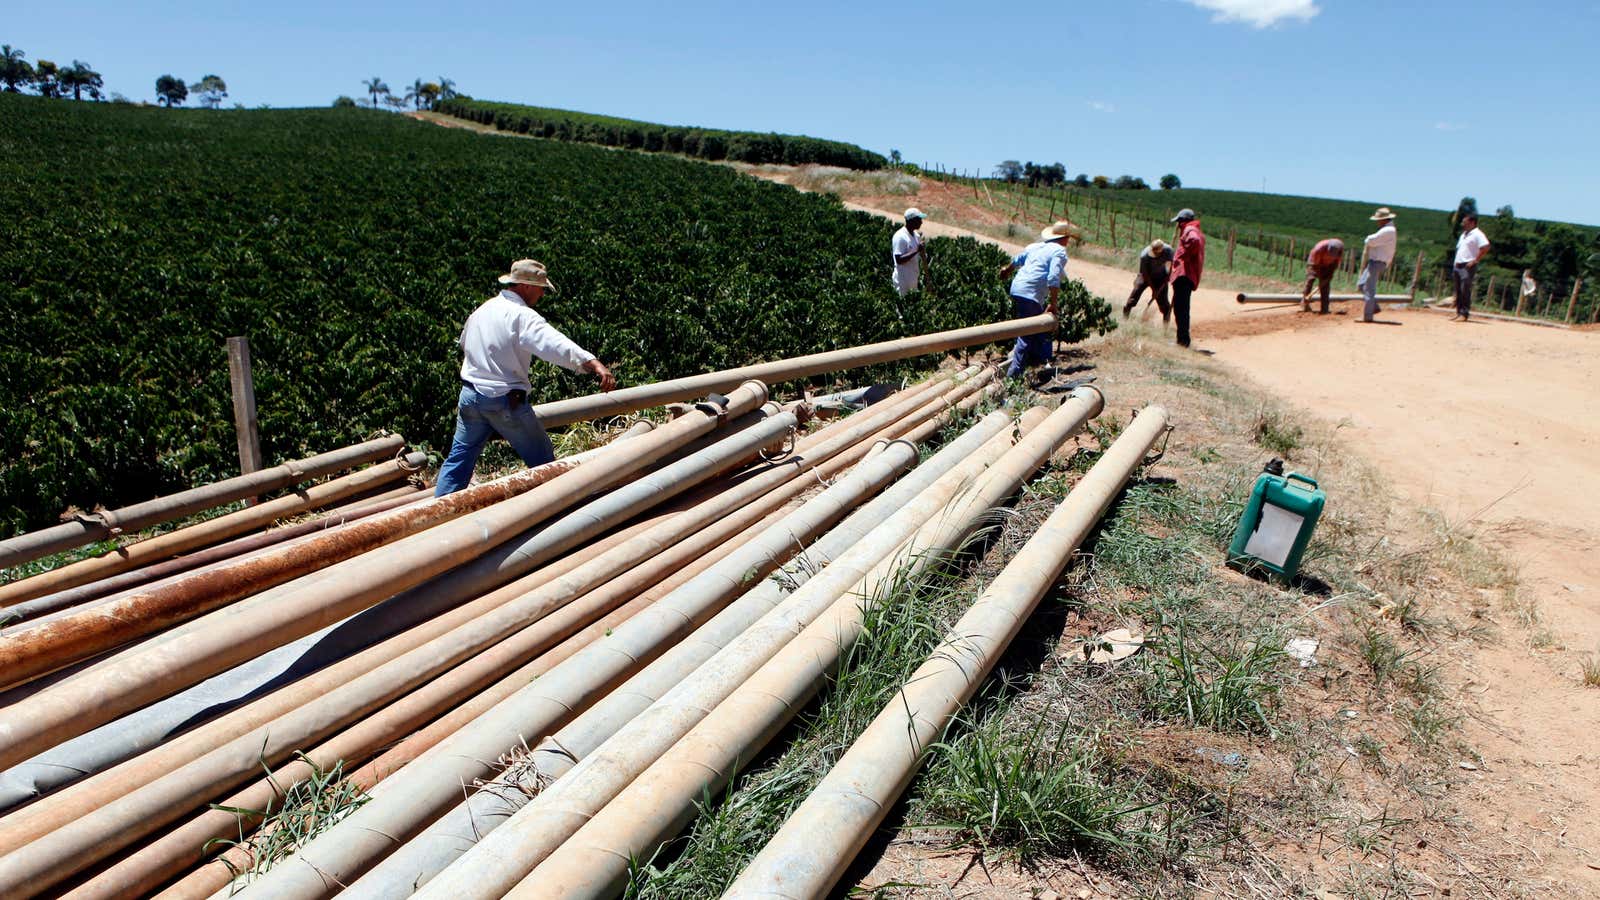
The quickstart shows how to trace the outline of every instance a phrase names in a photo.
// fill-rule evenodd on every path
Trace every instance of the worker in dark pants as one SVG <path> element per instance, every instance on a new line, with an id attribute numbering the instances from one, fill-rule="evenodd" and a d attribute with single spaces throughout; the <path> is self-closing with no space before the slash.
<path id="1" fill-rule="evenodd" d="M 1450 321 L 1469 321 L 1476 271 L 1482 259 L 1489 249 L 1490 243 L 1486 235 L 1478 226 L 1478 217 L 1470 213 L 1462 218 L 1462 231 L 1458 241 L 1452 271 L 1455 293 L 1455 314 Z"/>
<path id="2" fill-rule="evenodd" d="M 1345 251 L 1343 242 L 1338 238 L 1323 239 L 1315 244 L 1307 258 L 1307 279 L 1302 292 L 1302 312 L 1309 312 L 1311 292 L 1314 284 L 1320 291 L 1320 314 L 1328 314 L 1330 310 L 1330 299 L 1331 281 L 1341 262 Z"/>
<path id="3" fill-rule="evenodd" d="M 1183 347 L 1190 347 L 1190 302 L 1193 291 L 1199 286 L 1204 266 L 1205 240 L 1196 211 L 1184 208 L 1171 221 L 1177 225 L 1176 256 L 1172 271 L 1172 308 L 1177 330 L 1176 343 Z"/>
<path id="4" fill-rule="evenodd" d="M 1160 310 L 1164 324 L 1170 320 L 1170 307 L 1168 299 L 1168 289 L 1174 256 L 1173 249 L 1158 237 L 1141 251 L 1138 261 L 1138 273 L 1129 297 L 1123 308 L 1123 317 L 1127 319 L 1138 303 L 1146 287 L 1150 290 L 1152 299 Z"/>

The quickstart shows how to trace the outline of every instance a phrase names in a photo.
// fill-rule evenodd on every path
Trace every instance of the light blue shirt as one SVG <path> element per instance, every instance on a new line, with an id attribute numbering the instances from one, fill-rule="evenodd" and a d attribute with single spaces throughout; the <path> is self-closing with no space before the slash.
<path id="1" fill-rule="evenodd" d="M 1057 242 L 1037 242 L 1030 245 L 1011 261 L 1017 269 L 1010 286 L 1010 295 L 1034 300 L 1042 305 L 1049 304 L 1049 288 L 1059 288 L 1068 260 L 1066 248 Z"/>

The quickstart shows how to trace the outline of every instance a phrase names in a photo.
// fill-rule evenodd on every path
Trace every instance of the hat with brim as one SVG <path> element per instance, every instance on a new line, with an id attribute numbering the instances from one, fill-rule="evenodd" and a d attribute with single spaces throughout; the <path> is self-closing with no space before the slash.
<path id="1" fill-rule="evenodd" d="M 903 218 L 908 221 L 914 219 L 922 220 L 926 218 L 925 214 L 918 208 L 913 207 L 905 210 Z"/>
<path id="2" fill-rule="evenodd" d="M 1369 219 L 1373 221 L 1385 221 L 1392 220 L 1396 217 L 1388 207 L 1379 207 L 1376 211 Z"/>
<path id="3" fill-rule="evenodd" d="M 523 259 L 513 263 L 509 273 L 498 277 L 499 284 L 524 284 L 542 286 L 552 291 L 556 290 L 555 286 L 548 276 L 546 266 L 537 260 Z"/>
<path id="4" fill-rule="evenodd" d="M 1170 221 L 1174 223 L 1196 220 L 1197 215 L 1192 209 L 1184 208 L 1179 211 Z"/>
<path id="5" fill-rule="evenodd" d="M 1039 240 L 1043 242 L 1057 241 L 1081 236 L 1082 232 L 1079 227 L 1067 221 L 1058 221 L 1043 229 L 1040 234 Z"/>

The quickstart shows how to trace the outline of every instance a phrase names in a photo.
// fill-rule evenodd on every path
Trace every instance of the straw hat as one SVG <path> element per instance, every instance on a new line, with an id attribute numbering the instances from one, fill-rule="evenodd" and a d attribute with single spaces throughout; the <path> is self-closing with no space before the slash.
<path id="1" fill-rule="evenodd" d="M 499 276 L 498 281 L 502 284 L 525 284 L 543 286 L 553 291 L 556 287 L 548 277 L 546 266 L 537 260 L 527 259 L 514 261 L 508 274 Z"/>
<path id="2" fill-rule="evenodd" d="M 1081 237 L 1082 231 L 1078 226 L 1063 220 L 1046 227 L 1041 231 L 1039 241 L 1048 242 Z"/>
<path id="3" fill-rule="evenodd" d="M 1155 238 L 1149 246 L 1149 250 L 1152 255 L 1160 255 L 1166 250 L 1167 245 L 1161 238 Z"/>
<path id="4" fill-rule="evenodd" d="M 1395 216 L 1388 207 L 1379 207 L 1376 211 L 1369 219 L 1373 221 L 1382 221 L 1393 220 Z"/>

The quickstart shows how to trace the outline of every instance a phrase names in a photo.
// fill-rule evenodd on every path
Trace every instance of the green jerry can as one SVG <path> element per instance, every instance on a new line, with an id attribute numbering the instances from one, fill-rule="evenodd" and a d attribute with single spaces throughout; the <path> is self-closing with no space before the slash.
<path id="1" fill-rule="evenodd" d="M 1285 476 L 1282 461 L 1275 458 L 1269 462 L 1256 481 L 1228 552 L 1229 563 L 1242 569 L 1263 568 L 1288 581 L 1293 578 L 1325 504 L 1325 496 L 1314 479 L 1292 472 Z"/>

